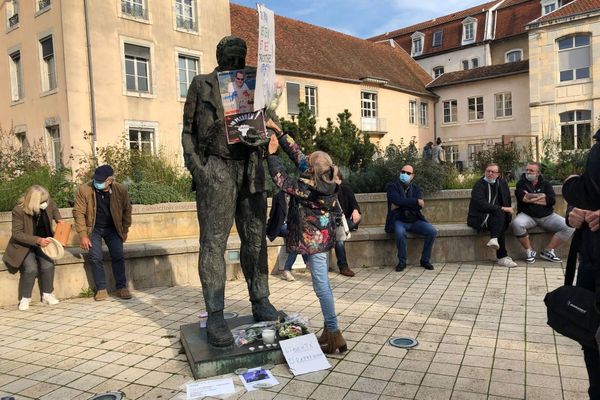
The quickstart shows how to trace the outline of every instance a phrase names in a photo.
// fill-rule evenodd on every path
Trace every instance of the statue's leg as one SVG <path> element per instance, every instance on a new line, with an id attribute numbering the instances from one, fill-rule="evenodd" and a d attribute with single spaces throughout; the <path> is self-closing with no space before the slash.
<path id="1" fill-rule="evenodd" d="M 233 337 L 223 317 L 225 284 L 226 280 L 226 266 L 224 256 L 228 238 L 233 223 L 235 212 L 235 200 L 237 193 L 235 174 L 228 162 L 217 157 L 211 156 L 206 165 L 206 169 L 196 184 L 196 193 L 197 211 L 200 228 L 200 250 L 198 267 L 206 309 L 208 313 L 207 330 L 209 343 L 215 346 L 223 347 L 233 344 Z"/>
<path id="2" fill-rule="evenodd" d="M 239 191 L 235 217 L 236 225 L 241 241 L 241 253 L 240 257 L 241 265 L 248 287 L 250 300 L 252 304 L 252 310 L 255 321 L 269 321 L 276 320 L 280 315 L 275 308 L 269 301 L 267 245 L 266 241 L 266 193 L 257 193 L 251 194 L 247 189 L 243 188 Z"/>

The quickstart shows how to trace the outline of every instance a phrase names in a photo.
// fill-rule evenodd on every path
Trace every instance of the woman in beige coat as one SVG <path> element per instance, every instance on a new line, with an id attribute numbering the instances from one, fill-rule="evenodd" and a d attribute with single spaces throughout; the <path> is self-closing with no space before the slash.
<path id="1" fill-rule="evenodd" d="M 57 207 L 49 197 L 48 191 L 43 186 L 35 185 L 30 187 L 12 211 L 12 234 L 3 257 L 4 262 L 12 272 L 20 271 L 19 290 L 19 310 L 28 310 L 31 299 L 36 276 L 39 276 L 42 292 L 42 302 L 51 305 L 60 303 L 53 294 L 54 269 L 54 262 L 42 252 L 42 248 L 48 245 L 53 234 L 52 230 L 51 219 L 57 222 L 63 222 Z"/>

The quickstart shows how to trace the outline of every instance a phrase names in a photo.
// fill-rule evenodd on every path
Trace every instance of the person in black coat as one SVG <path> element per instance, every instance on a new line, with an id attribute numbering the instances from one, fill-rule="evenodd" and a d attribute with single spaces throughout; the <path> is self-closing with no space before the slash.
<path id="1" fill-rule="evenodd" d="M 400 272 L 406 268 L 407 256 L 406 232 L 411 232 L 424 237 L 424 245 L 420 262 L 421 266 L 428 270 L 433 270 L 434 268 L 430 261 L 433 246 L 437 232 L 433 226 L 426 220 L 421 211 L 425 204 L 423 200 L 419 186 L 412 182 L 413 178 L 413 167 L 409 165 L 405 165 L 402 169 L 398 180 L 388 183 L 387 188 L 387 198 L 388 212 L 386 220 L 385 231 L 389 233 L 394 233 L 398 252 L 399 263 L 396 267 L 396 271 Z"/>
<path id="2" fill-rule="evenodd" d="M 357 230 L 362 218 L 359 206 L 354 193 L 351 187 L 343 182 L 343 174 L 339 170 L 335 181 L 338 185 L 338 201 L 343 212 L 343 216 L 346 220 L 349 228 L 352 231 Z M 340 270 L 340 274 L 345 276 L 352 277 L 356 274 L 349 268 L 346 255 L 345 246 L 345 242 L 342 240 L 336 240 L 335 251 L 337 261 L 337 265 Z"/>
<path id="3" fill-rule="evenodd" d="M 569 206 L 567 213 L 567 221 L 573 228 L 582 229 L 581 242 L 578 250 L 580 263 L 578 268 L 576 286 L 585 288 L 592 291 L 596 291 L 596 283 L 600 278 L 600 142 L 600 130 L 593 136 L 597 143 L 592 146 L 586 162 L 584 173 L 580 176 L 570 176 L 565 182 L 562 189 L 563 195 Z M 589 386 L 588 393 L 591 400 L 600 400 L 600 358 L 597 348 L 583 347 L 583 353 L 589 380 Z"/>
<path id="4" fill-rule="evenodd" d="M 487 246 L 496 249 L 497 263 L 502 266 L 509 267 L 514 267 L 518 265 L 508 256 L 505 243 L 505 232 L 511 221 L 513 210 L 511 206 L 511 197 L 507 182 L 499 178 L 499 166 L 493 162 L 486 167 L 485 174 L 481 179 L 477 181 L 472 189 L 468 212 L 467 224 L 478 232 L 485 231 L 489 231 L 491 239 L 487 242 Z"/>

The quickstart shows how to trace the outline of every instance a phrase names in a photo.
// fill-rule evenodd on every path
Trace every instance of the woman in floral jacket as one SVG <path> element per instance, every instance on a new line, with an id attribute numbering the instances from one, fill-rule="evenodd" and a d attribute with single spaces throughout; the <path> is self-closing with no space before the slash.
<path id="1" fill-rule="evenodd" d="M 317 151 L 307 156 L 302 153 L 299 147 L 290 136 L 285 133 L 270 119 L 266 125 L 275 131 L 278 137 L 272 135 L 268 149 L 268 161 L 269 171 L 274 182 L 279 188 L 290 195 L 290 202 L 288 214 L 288 234 L 286 238 L 286 246 L 289 252 L 296 252 L 310 257 L 311 272 L 314 290 L 319 300 L 324 318 L 325 326 L 319 341 L 325 353 L 343 352 L 347 350 L 347 345 L 339 329 L 332 290 L 328 278 L 328 253 L 335 243 L 335 211 L 337 200 L 337 186 L 333 179 L 337 174 L 337 169 L 327 152 Z M 290 177 L 285 171 L 281 161 L 275 154 L 280 145 L 296 164 L 301 174 L 301 178 Z"/>

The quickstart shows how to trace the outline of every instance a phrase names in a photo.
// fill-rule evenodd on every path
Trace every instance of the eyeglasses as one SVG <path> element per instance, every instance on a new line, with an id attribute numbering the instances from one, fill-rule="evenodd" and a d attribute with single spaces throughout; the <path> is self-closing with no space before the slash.
<path id="1" fill-rule="evenodd" d="M 486 170 L 485 173 L 488 174 L 497 174 L 500 172 L 498 171 L 490 170 Z"/>
<path id="2" fill-rule="evenodd" d="M 237 80 L 235 81 L 242 81 L 245 79 L 243 78 L 236 78 L 238 77 L 234 78 Z"/>
<path id="3" fill-rule="evenodd" d="M 401 173 L 404 174 L 409 175 L 409 176 L 413 174 L 412 172 L 408 172 L 408 171 L 401 170 Z"/>

